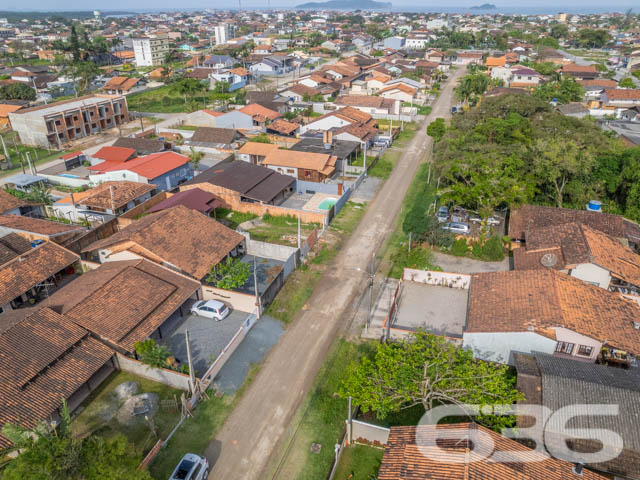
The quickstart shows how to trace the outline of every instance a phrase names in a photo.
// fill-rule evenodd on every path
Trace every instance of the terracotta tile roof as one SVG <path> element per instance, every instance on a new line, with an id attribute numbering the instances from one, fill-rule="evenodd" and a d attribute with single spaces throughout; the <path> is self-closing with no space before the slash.
<path id="1" fill-rule="evenodd" d="M 148 212 L 153 213 L 168 209 L 178 205 L 182 205 L 188 208 L 196 210 L 204 214 L 206 214 L 218 207 L 222 206 L 221 200 L 214 195 L 199 188 L 193 188 L 191 189 L 178 192 L 152 207 Z"/>
<path id="2" fill-rule="evenodd" d="M 0 118 L 4 117 L 7 118 L 9 113 L 14 112 L 21 109 L 24 106 L 20 105 L 17 105 L 0 103 Z"/>
<path id="3" fill-rule="evenodd" d="M 278 145 L 247 141 L 239 150 L 238 148 L 238 153 L 259 156 L 265 156 L 272 151 L 279 149 Z"/>
<path id="4" fill-rule="evenodd" d="M 378 480 L 563 480 L 606 480 L 603 476 L 584 469 L 581 476 L 572 473 L 573 464 L 562 460 L 554 459 L 479 425 L 467 423 L 437 425 L 436 429 L 419 426 L 391 427 L 389 436 L 378 475 Z M 497 452 L 504 452 L 513 462 L 498 462 L 487 459 Z M 448 439 L 438 438 L 442 430 L 457 437 Z"/>
<path id="5" fill-rule="evenodd" d="M 349 121 L 354 122 L 366 123 L 374 117 L 353 107 L 347 106 L 336 111 L 328 114 L 325 116 L 329 116 L 333 115 L 341 117 Z"/>
<path id="6" fill-rule="evenodd" d="M 263 161 L 263 165 L 269 165 L 298 168 L 317 171 L 325 175 L 330 176 L 335 172 L 335 168 L 337 157 L 327 154 L 294 151 L 288 150 L 274 150 L 267 155 Z"/>
<path id="7" fill-rule="evenodd" d="M 506 58 L 507 57 L 504 56 L 500 57 L 487 57 L 486 61 L 485 62 L 485 66 L 494 67 L 501 66 L 505 66 L 506 62 Z"/>
<path id="8" fill-rule="evenodd" d="M 18 198 L 0 189 L 0 214 L 20 207 L 28 206 L 32 206 L 32 203 Z"/>
<path id="9" fill-rule="evenodd" d="M 224 115 L 224 113 L 215 111 L 214 110 L 204 109 L 202 111 L 207 114 L 214 117 L 219 117 L 223 115 Z"/>
<path id="10" fill-rule="evenodd" d="M 578 83 L 584 87 L 599 87 L 603 89 L 607 88 L 614 89 L 617 87 L 617 83 L 615 80 L 605 79 L 592 79 L 588 80 L 578 80 Z"/>
<path id="11" fill-rule="evenodd" d="M 0 267 L 0 305 L 5 305 L 23 293 L 79 260 L 80 256 L 52 242 L 47 241 L 13 258 Z"/>
<path id="12" fill-rule="evenodd" d="M 283 119 L 278 119 L 269 124 L 267 128 L 270 130 L 272 130 L 284 135 L 289 135 L 296 131 L 299 127 L 299 125 L 294 123 L 289 122 Z"/>
<path id="13" fill-rule="evenodd" d="M 638 255 L 615 239 L 603 233 L 583 225 L 582 230 L 591 256 L 592 262 L 610 271 L 613 275 L 631 284 L 640 286 L 640 255 Z"/>
<path id="14" fill-rule="evenodd" d="M 640 242 L 640 226 L 618 215 L 588 211 L 531 205 L 526 205 L 519 208 L 511 210 L 508 233 L 511 238 L 521 240 L 526 240 L 526 234 L 533 230 L 551 226 L 575 222 L 583 224 L 616 238 L 625 238 L 633 242 Z"/>
<path id="15" fill-rule="evenodd" d="M 231 145 L 234 141 L 237 134 L 236 129 L 204 127 L 198 127 L 189 141 L 197 143 L 206 143 L 222 145 Z"/>
<path id="16" fill-rule="evenodd" d="M 72 225 L 41 219 L 16 215 L 0 215 L 0 226 L 18 231 L 50 236 L 54 236 L 72 232 L 82 231 L 86 228 L 76 225 Z"/>
<path id="17" fill-rule="evenodd" d="M 74 194 L 75 204 L 108 209 L 114 207 L 117 209 L 138 198 L 156 189 L 156 185 L 129 181 L 108 181 L 86 191 Z M 72 198 L 69 196 L 55 202 L 55 204 L 72 204 Z"/>
<path id="18" fill-rule="evenodd" d="M 127 91 L 134 87 L 138 83 L 140 79 L 138 78 L 132 78 L 120 76 L 111 78 L 106 84 L 102 87 L 107 90 L 120 90 Z"/>
<path id="19" fill-rule="evenodd" d="M 604 91 L 608 100 L 640 100 L 640 89 L 614 89 L 612 90 L 608 89 Z"/>
<path id="20" fill-rule="evenodd" d="M 383 104 L 386 99 L 382 97 L 377 96 L 359 95 L 344 95 L 339 97 L 334 101 L 338 105 L 356 106 L 367 107 L 380 108 Z"/>
<path id="21" fill-rule="evenodd" d="M 114 352 L 109 348 L 90 336 L 87 331 L 71 322 L 49 308 L 42 308 L 34 312 L 29 311 L 28 315 L 0 334 L 0 425 L 7 423 L 17 423 L 27 428 L 34 428 L 39 421 L 48 419 L 61 404 L 61 398 L 68 398 L 89 379 L 112 357 Z M 0 447 L 7 447 L 11 443 L 4 437 L 0 436 Z"/>
<path id="22" fill-rule="evenodd" d="M 578 65 L 573 63 L 569 63 L 562 66 L 562 71 L 569 73 L 596 73 L 598 72 L 595 65 Z"/>
<path id="23" fill-rule="evenodd" d="M 633 327 L 633 321 L 640 321 L 640 307 L 635 303 L 607 290 L 554 270 L 521 270 L 476 274 L 472 275 L 469 297 L 469 308 L 466 332 L 524 332 L 531 331 L 555 340 L 555 327 L 563 327 L 594 339 L 631 352 L 640 353 L 640 331 Z"/>
<path id="24" fill-rule="evenodd" d="M 250 75 L 250 71 L 242 67 L 238 67 L 230 70 L 230 73 L 240 76 L 246 76 Z"/>
<path id="25" fill-rule="evenodd" d="M 260 105 L 255 103 L 246 106 L 238 110 L 246 114 L 259 121 L 264 121 L 264 119 L 274 120 L 281 117 L 280 113 L 276 112 Z"/>
<path id="26" fill-rule="evenodd" d="M 127 352 L 133 352 L 135 343 L 149 337 L 189 298 L 200 288 L 199 282 L 147 260 L 134 260 L 107 263 L 94 270 L 89 271 L 55 293 L 45 301 L 47 306 L 63 315 L 68 319 L 91 332 L 102 340 Z"/>
<path id="27" fill-rule="evenodd" d="M 311 97 L 319 93 L 319 91 L 311 87 L 299 83 L 284 91 L 285 93 L 289 91 L 303 96 L 307 96 Z"/>
<path id="28" fill-rule="evenodd" d="M 165 147 L 164 142 L 155 139 L 143 138 L 121 137 L 114 142 L 113 146 L 116 147 L 130 148 L 135 150 L 138 155 L 146 155 L 159 152 L 164 151 Z"/>
<path id="29" fill-rule="evenodd" d="M 211 266 L 220 262 L 235 248 L 245 240 L 243 236 L 211 218 L 179 204 L 173 208 L 149 215 L 133 223 L 112 236 L 94 243 L 85 248 L 84 252 L 108 249 L 114 253 L 119 251 L 128 250 L 142 256 L 167 262 L 200 281 L 206 276 Z"/>
<path id="30" fill-rule="evenodd" d="M 381 91 L 377 92 L 381 94 L 386 92 L 395 90 L 399 90 L 405 93 L 413 95 L 417 92 L 417 89 L 402 83 L 396 83 L 380 90 Z"/>
<path id="31" fill-rule="evenodd" d="M 10 233 L 0 238 L 0 265 L 3 265 L 23 254 L 30 251 L 32 249 L 30 241 L 24 237 L 16 233 Z"/>
<path id="32" fill-rule="evenodd" d="M 112 163 L 124 162 L 136 156 L 136 150 L 132 148 L 121 147 L 113 146 L 105 146 L 95 153 L 90 156 L 97 159 L 105 160 L 103 161 L 108 162 L 114 162 Z M 94 169 L 95 167 L 89 167 L 89 169 Z"/>

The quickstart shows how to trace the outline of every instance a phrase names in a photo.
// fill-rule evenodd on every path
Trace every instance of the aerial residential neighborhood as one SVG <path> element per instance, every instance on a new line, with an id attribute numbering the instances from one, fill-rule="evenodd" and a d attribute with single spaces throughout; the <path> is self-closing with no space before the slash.
<path id="1" fill-rule="evenodd" d="M 30 0 L 0 13 L 0 479 L 81 479 L 461 480 L 482 479 L 567 480 L 640 480 L 640 18 L 635 5 L 470 6 L 400 5 L 366 0 L 280 5 L 147 5 L 62 2 L 53 6 Z"/>

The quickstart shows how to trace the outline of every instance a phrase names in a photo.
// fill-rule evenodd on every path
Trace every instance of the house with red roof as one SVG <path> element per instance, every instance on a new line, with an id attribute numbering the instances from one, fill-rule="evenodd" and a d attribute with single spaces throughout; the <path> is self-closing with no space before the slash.
<path id="1" fill-rule="evenodd" d="M 121 181 L 125 180 L 135 182 L 153 184 L 160 190 L 169 191 L 193 177 L 193 168 L 188 157 L 171 151 L 165 151 L 126 160 L 121 162 L 107 160 L 87 168 L 94 173 L 89 175 L 90 182 L 97 184 L 108 181 Z M 120 148 L 118 147 L 104 147 L 108 148 Z"/>

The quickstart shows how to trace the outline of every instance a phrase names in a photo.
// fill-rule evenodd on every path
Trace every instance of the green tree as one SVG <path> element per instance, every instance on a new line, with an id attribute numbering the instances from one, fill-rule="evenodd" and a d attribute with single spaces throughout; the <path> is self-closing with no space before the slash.
<path id="1" fill-rule="evenodd" d="M 595 160 L 592 152 L 575 141 L 570 139 L 560 138 L 538 139 L 534 146 L 534 171 L 541 182 L 543 190 L 548 191 L 557 207 L 563 207 L 564 194 L 569 184 L 582 174 L 589 172 L 594 168 Z"/>
<path id="2" fill-rule="evenodd" d="M 546 101 L 550 101 L 556 99 L 558 103 L 563 104 L 574 102 L 578 102 L 583 100 L 585 91 L 584 88 L 573 79 L 566 78 L 559 81 L 553 81 L 538 85 L 534 91 L 533 96 Z"/>
<path id="3" fill-rule="evenodd" d="M 25 83 L 21 82 L 11 83 L 7 85 L 0 87 L 0 99 L 34 100 L 35 100 L 36 96 L 35 90 Z"/>
<path id="4" fill-rule="evenodd" d="M 20 454 L 7 462 L 2 475 L 3 480 L 43 479 L 52 480 L 152 480 L 148 470 L 137 470 L 141 459 L 122 435 L 107 439 L 99 438 L 93 434 L 82 439 L 73 437 L 71 429 L 71 420 L 66 402 L 63 400 L 60 422 L 55 426 L 42 422 L 32 429 L 26 429 L 18 425 L 9 423 L 2 428 L 2 433 L 12 444 L 11 450 L 19 450 Z"/>
<path id="5" fill-rule="evenodd" d="M 230 257 L 216 265 L 212 266 L 206 280 L 210 283 L 219 288 L 230 290 L 234 288 L 238 288 L 244 285 L 251 273 L 251 266 L 243 262 L 236 258 Z"/>
<path id="6" fill-rule="evenodd" d="M 380 418 L 386 418 L 389 414 L 420 405 L 427 411 L 438 405 L 445 404 L 511 405 L 524 398 L 515 387 L 514 377 L 510 375 L 508 366 L 476 360 L 471 350 L 461 348 L 448 342 L 444 338 L 420 331 L 401 341 L 379 344 L 373 358 L 365 357 L 359 363 L 350 365 L 348 376 L 338 392 L 344 398 L 352 396 L 354 401 L 364 412 L 373 411 Z M 512 422 L 512 418 L 485 416 L 476 419 L 481 423 L 494 427 L 499 427 Z"/>
<path id="7" fill-rule="evenodd" d="M 636 70 L 631 73 L 633 76 L 639 80 L 640 80 L 640 70 Z"/>
<path id="8" fill-rule="evenodd" d="M 626 77 L 619 82 L 618 87 L 631 89 L 636 88 L 635 83 L 630 77 Z"/>
<path id="9" fill-rule="evenodd" d="M 136 342 L 134 347 L 140 361 L 148 365 L 159 368 L 164 368 L 166 365 L 166 360 L 171 354 L 167 347 L 163 345 L 159 345 L 152 339 L 147 339 L 147 340 Z"/>
<path id="10" fill-rule="evenodd" d="M 197 151 L 192 147 L 190 147 L 190 152 L 189 157 L 192 164 L 196 173 L 198 170 L 199 164 L 203 157 L 203 153 L 201 151 Z"/>
<path id="11" fill-rule="evenodd" d="M 184 99 L 184 103 L 187 104 L 187 97 L 194 95 L 198 92 L 203 91 L 205 87 L 199 80 L 192 78 L 183 78 L 177 82 L 173 83 L 173 87 L 177 93 L 183 95 Z"/>
<path id="12" fill-rule="evenodd" d="M 555 38 L 556 39 L 567 38 L 569 34 L 569 30 L 568 26 L 564 24 L 558 23 L 559 24 L 555 24 L 551 27 L 550 32 L 551 37 Z"/>
<path id="13" fill-rule="evenodd" d="M 88 92 L 93 81 L 96 78 L 100 71 L 98 67 L 94 62 L 88 61 L 78 61 L 67 65 L 64 69 L 65 74 L 69 76 L 73 79 L 76 97 L 84 94 Z"/>
<path id="14" fill-rule="evenodd" d="M 606 30 L 584 29 L 579 32 L 578 39 L 578 43 L 580 47 L 589 48 L 601 48 L 604 46 L 610 41 L 611 37 Z"/>
<path id="15" fill-rule="evenodd" d="M 429 124 L 427 128 L 427 134 L 433 138 L 434 143 L 436 143 L 442 139 L 446 131 L 446 126 L 444 118 L 439 117 Z"/>

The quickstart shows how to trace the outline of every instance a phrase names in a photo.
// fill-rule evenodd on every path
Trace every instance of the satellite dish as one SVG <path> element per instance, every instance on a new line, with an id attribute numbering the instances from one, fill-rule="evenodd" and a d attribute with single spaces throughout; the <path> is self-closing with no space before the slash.
<path id="1" fill-rule="evenodd" d="M 558 260 L 556 255 L 551 253 L 550 253 L 543 255 L 540 260 L 542 265 L 546 267 L 552 267 L 556 265 Z"/>

